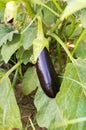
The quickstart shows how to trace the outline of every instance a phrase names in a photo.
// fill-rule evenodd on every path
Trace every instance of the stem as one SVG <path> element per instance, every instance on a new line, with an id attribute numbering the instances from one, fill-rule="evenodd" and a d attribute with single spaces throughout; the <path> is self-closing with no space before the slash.
<path id="1" fill-rule="evenodd" d="M 55 34 L 53 32 L 52 34 L 48 34 L 57 40 L 57 42 L 61 43 L 60 44 L 64 49 L 69 57 L 73 64 L 75 63 L 74 59 L 71 55 L 69 51 L 62 40 Z"/>
<path id="2" fill-rule="evenodd" d="M 31 119 L 29 118 L 30 123 L 33 130 L 36 130 Z"/>
<path id="3" fill-rule="evenodd" d="M 5 73 L 4 76 L 0 79 L 0 83 L 13 72 L 21 63 L 22 62 L 18 62 L 17 64 L 13 66 L 10 70 Z"/>
<path id="4" fill-rule="evenodd" d="M 39 39 L 43 39 L 44 37 L 43 29 L 42 25 L 42 21 L 40 16 L 38 16 L 38 29 L 37 38 Z"/>
<path id="5" fill-rule="evenodd" d="M 19 72 L 21 79 L 23 77 L 22 70 L 21 64 L 19 67 Z"/>
<path id="6" fill-rule="evenodd" d="M 15 86 L 18 74 L 18 69 L 17 67 L 13 80 L 12 87 L 14 87 Z"/>
<path id="7" fill-rule="evenodd" d="M 62 61 L 61 48 L 59 43 L 57 47 L 58 57 L 60 69 L 60 72 L 62 72 Z"/>
<path id="8" fill-rule="evenodd" d="M 75 47 L 71 54 L 73 55 L 71 56 L 73 56 L 79 44 L 86 32 L 86 29 L 84 29 L 81 34 L 77 40 L 75 44 Z"/>
<path id="9" fill-rule="evenodd" d="M 59 14 L 57 13 L 49 7 L 48 6 L 44 4 L 39 2 L 40 3 L 36 3 L 46 8 L 50 11 L 55 15 L 58 17 L 59 17 Z"/>
<path id="10" fill-rule="evenodd" d="M 71 26 L 69 32 L 68 30 L 68 35 L 66 36 L 70 37 L 72 34 L 74 30 L 75 26 L 75 19 L 73 15 L 71 15 Z"/>
<path id="11" fill-rule="evenodd" d="M 33 10 L 31 6 L 29 1 L 25 0 L 22 0 L 25 2 L 26 8 L 27 11 L 30 17 L 34 18 L 34 14 L 35 15 Z"/>
<path id="12" fill-rule="evenodd" d="M 36 15 L 35 16 L 28 26 L 21 32 L 21 34 L 25 33 L 25 30 L 26 32 L 28 28 L 32 25 L 36 18 L 37 18 L 38 14 Z"/>
<path id="13" fill-rule="evenodd" d="M 60 27 L 59 32 L 59 36 L 65 39 L 66 42 L 67 40 L 65 36 L 64 31 L 66 27 L 67 22 L 68 21 L 64 20 Z M 63 35 L 64 35 L 64 36 L 63 37 Z"/>
<path id="14" fill-rule="evenodd" d="M 59 3 L 55 1 L 57 0 L 52 0 L 52 1 L 58 10 L 62 13 L 63 11 L 59 4 L 57 4 Z"/>
<path id="15" fill-rule="evenodd" d="M 51 29 L 51 30 L 46 33 L 48 34 L 53 33 L 57 27 L 62 23 L 60 22 L 62 22 L 59 18 L 56 23 Z"/>

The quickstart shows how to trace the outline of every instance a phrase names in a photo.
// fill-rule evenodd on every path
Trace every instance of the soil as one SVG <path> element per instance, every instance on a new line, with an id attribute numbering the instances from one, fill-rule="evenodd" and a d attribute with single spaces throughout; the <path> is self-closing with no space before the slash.
<path id="1" fill-rule="evenodd" d="M 31 94 L 26 96 L 22 93 L 21 88 L 21 83 L 18 83 L 15 88 L 15 94 L 16 98 L 20 111 L 21 115 L 21 119 L 23 126 L 23 130 L 47 130 L 44 128 L 40 128 L 37 123 L 36 120 L 36 112 L 37 112 L 35 107 L 34 104 L 34 96 L 36 91 L 35 91 Z M 32 128 L 31 123 L 32 122 L 35 128 L 35 129 Z M 12 129 L 15 130 L 19 130 L 17 129 Z"/>

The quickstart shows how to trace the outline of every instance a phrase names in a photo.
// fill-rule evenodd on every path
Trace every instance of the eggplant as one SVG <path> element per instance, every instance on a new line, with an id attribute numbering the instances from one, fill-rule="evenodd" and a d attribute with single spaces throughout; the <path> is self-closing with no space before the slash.
<path id="1" fill-rule="evenodd" d="M 43 90 L 48 97 L 53 98 L 54 98 L 59 90 L 60 86 L 59 80 L 53 65 L 51 59 L 49 55 L 49 53 L 46 47 L 45 47 L 40 54 L 37 60 L 36 67 L 37 74 L 39 79 L 39 81 Z"/>

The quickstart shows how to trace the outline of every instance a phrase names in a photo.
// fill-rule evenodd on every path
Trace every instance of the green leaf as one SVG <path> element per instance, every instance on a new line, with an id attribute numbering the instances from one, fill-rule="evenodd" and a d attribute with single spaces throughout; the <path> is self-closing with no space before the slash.
<path id="1" fill-rule="evenodd" d="M 5 44 L 2 46 L 1 53 L 2 57 L 6 64 L 10 59 L 11 57 L 18 48 L 19 40 L 19 35 L 15 35 L 15 36 L 11 42 L 7 42 L 7 44 Z"/>
<path id="2" fill-rule="evenodd" d="M 34 102 L 37 109 L 37 113 L 36 117 L 38 125 L 42 127 L 50 128 L 50 126 L 53 122 L 54 120 L 54 122 L 57 121 L 62 120 L 60 118 L 60 114 L 57 107 L 55 100 L 55 99 L 48 98 L 44 93 L 42 90 L 40 84 L 39 87 L 35 96 L 35 98 Z M 54 129 L 48 129 L 51 130 L 56 130 Z"/>
<path id="3" fill-rule="evenodd" d="M 21 62 L 25 64 L 26 65 L 29 61 L 30 63 L 30 58 L 32 54 L 33 53 L 32 48 L 28 49 L 29 50 L 24 50 L 24 48 L 22 47 L 17 51 L 16 56 L 18 60 L 21 59 L 23 61 Z M 21 56 L 21 57 L 20 58 L 20 56 Z"/>
<path id="4" fill-rule="evenodd" d="M 81 18 L 80 16 L 82 26 L 85 28 L 86 28 L 86 9 L 83 9 L 81 12 Z"/>
<path id="5" fill-rule="evenodd" d="M 71 39 L 75 40 L 77 36 L 78 38 L 79 36 L 80 35 L 82 31 L 82 27 L 78 25 L 78 27 L 77 25 L 74 31 L 70 37 L 70 39 Z"/>
<path id="6" fill-rule="evenodd" d="M 25 32 L 23 38 L 23 45 L 24 49 L 29 49 L 27 48 L 31 47 L 33 40 L 36 38 L 37 34 L 37 26 L 30 26 Z"/>
<path id="7" fill-rule="evenodd" d="M 68 17 L 70 15 L 81 9 L 85 8 L 86 6 L 86 1 L 82 0 L 84 1 L 80 0 L 69 0 L 68 3 L 68 4 L 65 9 L 62 15 L 61 19 L 63 20 L 63 19 Z"/>
<path id="8" fill-rule="evenodd" d="M 18 128 L 20 129 L 22 128 L 22 124 L 21 122 L 19 109 L 17 105 L 13 90 L 12 86 L 11 85 L 10 81 L 8 77 L 7 77 L 1 82 L 0 83 L 0 130 L 8 130 L 6 129 L 10 130 L 14 128 Z M 4 72 L 3 74 L 2 70 L 0 70 L 0 77 L 1 79 L 3 75 L 4 77 Z"/>
<path id="9" fill-rule="evenodd" d="M 25 73 L 22 84 L 22 90 L 25 95 L 27 95 L 31 93 L 31 92 L 37 88 L 38 84 L 38 78 L 36 72 L 35 67 L 32 67 L 28 68 L 28 69 Z"/>
<path id="10" fill-rule="evenodd" d="M 23 50 L 25 49 L 21 46 L 16 53 L 16 58 L 19 60 L 23 54 L 25 50 Z"/>
<path id="11" fill-rule="evenodd" d="M 55 23 L 57 19 L 57 18 L 54 14 L 44 7 L 42 8 L 42 12 L 43 22 L 48 26 L 54 24 L 55 24 Z M 52 2 L 53 1 L 48 1 L 46 5 L 52 9 L 57 12 L 57 8 L 55 6 Z"/>
<path id="12" fill-rule="evenodd" d="M 23 53 L 22 60 L 22 62 L 26 65 L 29 61 L 30 63 L 30 59 L 32 54 L 32 49 L 28 50 L 27 50 Z"/>
<path id="13" fill-rule="evenodd" d="M 86 123 L 84 122 L 78 122 L 74 124 L 67 125 L 67 123 L 69 120 L 78 119 L 76 118 L 86 117 L 86 111 L 85 113 L 86 107 L 86 98 L 84 94 L 83 87 L 84 86 L 85 88 L 86 84 L 86 69 L 82 66 L 85 66 L 86 64 L 86 60 L 83 60 L 79 59 L 78 61 L 77 59 L 76 69 L 72 64 L 68 64 L 66 68 L 65 74 L 64 75 L 63 80 L 59 94 L 57 94 L 56 100 L 58 108 L 59 108 L 61 115 L 61 116 L 63 120 L 61 124 L 60 122 L 60 128 L 62 123 L 62 126 L 68 130 L 69 130 L 73 129 L 78 130 L 80 129 L 85 130 L 86 126 Z M 55 126 L 57 127 L 57 130 L 59 130 L 59 124 L 57 121 L 57 125 L 55 122 Z M 65 125 L 66 122 L 66 127 Z"/>
<path id="14" fill-rule="evenodd" d="M 76 50 L 75 54 L 79 59 L 79 57 L 82 58 L 86 58 L 86 40 L 82 40 L 78 46 Z M 86 35 L 85 34 L 85 36 L 86 36 Z"/>
<path id="15" fill-rule="evenodd" d="M 5 43 L 6 45 L 7 40 L 10 41 L 12 40 L 14 33 L 18 33 L 18 31 L 16 30 L 13 31 L 12 29 L 7 27 L 7 26 L 2 24 L 1 26 L 0 24 L 0 46 L 1 46 Z"/>
<path id="16" fill-rule="evenodd" d="M 86 32 L 85 32 L 83 37 L 79 43 L 79 44 L 76 49 L 75 54 L 76 57 L 81 58 L 86 58 L 86 53 L 85 55 L 86 49 Z M 74 38 L 75 41 L 74 42 L 76 43 L 76 40 Z"/>
<path id="17" fill-rule="evenodd" d="M 76 66 L 78 75 L 80 79 L 80 81 L 85 89 L 86 87 L 86 58 L 84 59 L 79 58 L 77 61 Z"/>

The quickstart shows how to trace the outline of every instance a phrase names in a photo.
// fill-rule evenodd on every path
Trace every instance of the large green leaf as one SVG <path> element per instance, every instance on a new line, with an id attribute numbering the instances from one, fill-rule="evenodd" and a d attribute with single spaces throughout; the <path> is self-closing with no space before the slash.
<path id="1" fill-rule="evenodd" d="M 8 26 L 1 24 L 0 27 L 0 46 L 2 46 L 5 42 L 6 44 L 7 40 L 11 41 L 13 37 L 14 32 L 15 33 L 18 33 L 18 31 L 16 30 L 13 31 L 10 27 L 9 29 Z"/>
<path id="2" fill-rule="evenodd" d="M 77 11 L 81 9 L 86 7 L 86 1 L 85 0 L 81 1 L 83 0 L 68 0 L 68 4 L 65 9 L 62 15 L 61 19 L 63 19 L 67 17 Z"/>
<path id="3" fill-rule="evenodd" d="M 8 62 L 11 57 L 18 48 L 19 42 L 19 35 L 15 35 L 14 39 L 10 42 L 8 42 L 2 46 L 1 53 L 2 57 L 6 64 Z"/>
<path id="4" fill-rule="evenodd" d="M 71 63 L 67 65 L 63 79 L 63 81 L 61 85 L 60 91 L 61 92 L 57 93 L 56 99 L 56 103 L 55 104 L 55 99 L 51 99 L 44 95 L 42 91 L 43 90 L 38 89 L 35 99 L 35 105 L 37 108 L 37 121 L 39 125 L 43 127 L 47 127 L 50 130 L 73 130 L 71 129 L 78 130 L 85 130 L 86 128 L 86 123 L 83 121 L 86 121 L 86 118 L 84 120 L 84 117 L 86 117 L 86 104 L 86 100 L 84 88 L 86 87 L 86 59 L 78 59 L 77 61 L 76 59 L 76 64 L 74 65 Z M 68 125 L 69 123 L 70 121 L 70 125 Z M 57 107 L 56 105 L 57 103 Z M 78 121 L 77 119 L 78 117 Z"/>
<path id="5" fill-rule="evenodd" d="M 14 128 L 18 128 L 21 129 L 22 127 L 21 121 L 20 118 L 20 114 L 19 109 L 17 105 L 15 97 L 12 86 L 11 85 L 10 81 L 8 77 L 7 77 L 1 82 L 0 80 L 0 130 L 8 130 L 6 129 L 10 130 Z M 0 69 L 0 77 L 1 79 L 3 75 L 4 77 L 4 74 Z"/>
<path id="6" fill-rule="evenodd" d="M 35 67 L 32 67 L 28 68 L 28 69 L 25 74 L 23 79 L 22 86 L 22 90 L 25 95 L 27 95 L 31 93 L 31 92 L 37 88 L 38 84 L 38 78 L 36 72 Z"/>
<path id="7" fill-rule="evenodd" d="M 56 98 L 56 100 L 59 110 L 60 108 L 62 118 L 63 120 L 63 124 L 67 123 L 68 121 L 69 120 L 78 118 L 83 117 L 85 117 L 86 115 L 86 98 L 84 94 L 84 90 L 83 87 L 86 87 L 86 68 L 84 67 L 86 64 L 86 60 L 82 60 L 80 59 L 78 60 L 77 61 L 76 68 L 71 64 L 68 65 L 66 69 L 66 71 L 64 75 L 64 79 L 62 83 L 60 91 Z M 81 122 L 73 124 L 71 122 L 71 125 L 66 125 L 66 130 L 70 130 L 73 129 L 78 130 L 80 129 L 85 130 L 86 126 L 86 123 L 84 122 Z M 56 125 L 59 130 L 58 126 L 58 122 L 57 125 Z"/>
<path id="8" fill-rule="evenodd" d="M 36 114 L 37 124 L 38 122 L 39 126 L 49 128 L 52 123 L 53 125 L 53 121 L 57 121 L 61 120 L 59 111 L 57 107 L 55 99 L 48 98 L 44 93 L 43 90 L 42 91 L 40 84 L 39 87 L 35 96 L 35 98 L 34 102 L 37 109 L 37 116 Z M 54 129 L 49 129 L 52 130 L 56 130 Z"/>
<path id="9" fill-rule="evenodd" d="M 23 38 L 23 45 L 24 49 L 28 49 L 32 44 L 33 40 L 36 38 L 37 34 L 37 26 L 32 26 L 28 28 L 25 32 Z"/>

